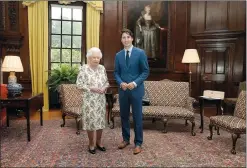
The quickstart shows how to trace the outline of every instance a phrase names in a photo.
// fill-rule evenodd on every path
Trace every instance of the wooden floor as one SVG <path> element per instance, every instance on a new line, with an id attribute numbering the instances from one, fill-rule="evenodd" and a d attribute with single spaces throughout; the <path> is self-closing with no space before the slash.
<path id="1" fill-rule="evenodd" d="M 43 112 L 43 120 L 53 120 L 62 119 L 62 114 L 60 109 L 50 109 L 50 111 L 48 112 Z M 208 117 L 215 115 L 216 115 L 216 108 L 212 107 L 206 107 L 204 110 L 204 115 Z M 31 114 L 31 119 L 34 120 L 39 120 L 40 118 L 40 113 L 38 112 L 36 112 Z M 11 119 L 26 119 L 23 117 L 11 117 Z M 199 108 L 196 108 L 196 113 L 200 113 Z"/>

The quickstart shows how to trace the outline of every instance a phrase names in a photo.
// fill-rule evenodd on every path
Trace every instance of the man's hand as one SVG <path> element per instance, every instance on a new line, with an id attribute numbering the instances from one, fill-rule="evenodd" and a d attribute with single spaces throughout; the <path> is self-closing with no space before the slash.
<path id="1" fill-rule="evenodd" d="M 133 82 L 127 84 L 128 89 L 132 90 L 133 88 L 134 90 L 135 86 Z"/>
<path id="2" fill-rule="evenodd" d="M 128 88 L 128 84 L 124 82 L 123 81 L 120 85 L 121 87 L 124 91 Z"/>

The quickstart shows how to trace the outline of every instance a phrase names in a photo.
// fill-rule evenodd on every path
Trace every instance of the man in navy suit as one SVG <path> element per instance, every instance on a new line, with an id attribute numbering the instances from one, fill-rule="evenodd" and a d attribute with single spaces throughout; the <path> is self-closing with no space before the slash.
<path id="1" fill-rule="evenodd" d="M 137 154 L 141 152 L 141 146 L 143 142 L 142 104 L 142 99 L 144 95 L 144 80 L 148 77 L 149 73 L 149 67 L 146 54 L 145 54 L 144 50 L 137 48 L 132 45 L 133 39 L 133 33 L 128 29 L 123 29 L 121 35 L 121 41 L 124 47 L 124 49 L 117 53 L 115 57 L 115 63 L 114 76 L 119 86 L 119 92 L 120 112 L 122 128 L 122 132 L 123 140 L 117 148 L 122 149 L 129 145 L 130 137 L 130 125 L 129 120 L 130 110 L 130 106 L 132 106 L 132 112 L 134 124 L 135 140 L 134 138 L 135 147 L 133 153 Z"/>

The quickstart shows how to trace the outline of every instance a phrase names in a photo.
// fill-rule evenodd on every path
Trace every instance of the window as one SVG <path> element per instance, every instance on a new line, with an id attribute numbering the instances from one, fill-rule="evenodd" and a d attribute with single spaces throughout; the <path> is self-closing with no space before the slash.
<path id="1" fill-rule="evenodd" d="M 72 6 L 66 5 L 50 4 L 49 17 L 49 33 L 50 31 L 49 38 L 49 69 L 53 69 L 61 65 L 61 63 L 68 64 L 71 66 L 79 66 L 83 63 L 84 47 L 84 32 L 83 26 L 84 22 L 83 15 L 84 17 L 83 6 Z"/>

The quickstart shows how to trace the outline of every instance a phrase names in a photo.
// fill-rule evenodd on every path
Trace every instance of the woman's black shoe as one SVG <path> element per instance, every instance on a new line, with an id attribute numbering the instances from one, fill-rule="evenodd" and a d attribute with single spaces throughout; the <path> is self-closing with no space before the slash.
<path id="1" fill-rule="evenodd" d="M 101 147 L 97 144 L 96 143 L 97 148 L 101 151 L 106 151 L 106 148 L 105 147 Z"/>
<path id="2" fill-rule="evenodd" d="M 94 149 L 90 149 L 89 147 L 88 151 L 92 154 L 95 154 L 96 152 L 96 150 Z"/>

